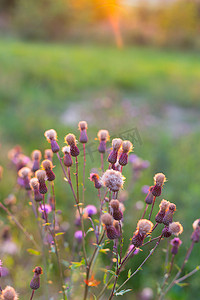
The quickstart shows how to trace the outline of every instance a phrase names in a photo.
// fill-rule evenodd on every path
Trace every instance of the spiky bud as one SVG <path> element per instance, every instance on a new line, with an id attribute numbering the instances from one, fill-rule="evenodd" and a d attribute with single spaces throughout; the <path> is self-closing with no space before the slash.
<path id="1" fill-rule="evenodd" d="M 41 200 L 43 199 L 41 193 L 39 191 L 39 183 L 38 179 L 34 177 L 34 179 L 33 177 L 30 181 L 30 185 L 34 193 L 34 200 L 37 202 L 43 201 Z"/>
<path id="2" fill-rule="evenodd" d="M 39 192 L 42 194 L 46 194 L 48 190 L 46 185 L 45 182 L 46 176 L 46 172 L 43 170 L 39 170 L 35 172 L 37 173 L 35 174 L 39 182 Z"/>
<path id="3" fill-rule="evenodd" d="M 91 173 L 90 176 L 90 181 L 93 181 L 94 183 L 94 185 L 96 189 L 100 189 L 102 186 L 102 184 L 98 174 L 96 173 Z"/>
<path id="4" fill-rule="evenodd" d="M 110 207 L 111 213 L 114 219 L 117 220 L 121 220 L 123 218 L 123 214 L 120 208 L 120 204 L 118 200 L 114 199 L 113 198 L 110 202 Z"/>
<path id="5" fill-rule="evenodd" d="M 172 223 L 173 219 L 173 215 L 176 210 L 176 205 L 174 203 L 170 203 L 163 219 L 163 224 L 167 226 L 171 223 Z"/>
<path id="6" fill-rule="evenodd" d="M 165 226 L 162 231 L 162 235 L 166 238 L 169 238 L 171 236 L 171 232 L 169 231 L 169 227 Z"/>
<path id="7" fill-rule="evenodd" d="M 34 275 L 30 283 L 30 286 L 32 290 L 37 290 L 40 286 L 40 276 L 43 272 L 41 267 L 37 267 L 33 270 L 34 274 Z"/>
<path id="8" fill-rule="evenodd" d="M 123 141 L 122 144 L 122 152 L 119 158 L 119 163 L 122 167 L 123 166 L 127 165 L 128 161 L 128 154 L 131 150 L 132 152 L 133 147 L 132 143 L 130 141 L 126 140 L 127 141 Z"/>
<path id="9" fill-rule="evenodd" d="M 27 167 L 25 167 L 21 168 L 18 172 L 19 177 L 21 177 L 22 178 L 24 182 L 24 186 L 26 190 L 30 190 L 31 189 L 30 185 L 29 181 L 30 182 L 31 169 Z"/>
<path id="10" fill-rule="evenodd" d="M 145 202 L 149 205 L 151 205 L 153 203 L 153 199 L 154 197 L 152 193 L 153 187 L 154 186 L 150 186 L 149 189 L 149 191 L 145 199 Z"/>
<path id="11" fill-rule="evenodd" d="M 67 167 L 71 167 L 73 163 L 70 151 L 70 146 L 65 146 L 62 148 L 62 152 L 64 153 L 63 161 L 65 166 Z"/>
<path id="12" fill-rule="evenodd" d="M 136 247 L 140 247 L 143 243 L 144 239 L 146 236 L 146 235 L 150 233 L 153 227 L 153 223 L 151 221 L 144 219 L 140 219 L 138 222 L 136 231 L 132 239 L 132 244 Z"/>
<path id="13" fill-rule="evenodd" d="M 48 181 L 52 181 L 55 180 L 55 175 L 53 171 L 52 172 L 53 165 L 51 161 L 49 160 L 43 160 L 42 163 L 42 168 L 45 170 L 47 178 Z"/>
<path id="14" fill-rule="evenodd" d="M 171 240 L 170 244 L 172 245 L 171 253 L 174 255 L 176 255 L 178 252 L 178 250 L 180 246 L 182 243 L 182 241 L 178 238 L 173 238 L 175 239 Z"/>
<path id="15" fill-rule="evenodd" d="M 51 143 L 51 148 L 53 152 L 54 153 L 55 153 L 59 152 L 60 148 L 57 142 L 57 132 L 53 129 L 52 129 L 45 131 L 45 134 L 44 134 L 48 142 Z"/>
<path id="16" fill-rule="evenodd" d="M 193 226 L 194 231 L 193 232 L 191 236 L 191 240 L 196 243 L 200 241 L 200 219 L 198 219 L 194 221 Z"/>
<path id="17" fill-rule="evenodd" d="M 79 155 L 79 153 L 80 153 L 78 148 L 76 144 L 76 138 L 74 134 L 69 133 L 69 134 L 65 136 L 65 139 L 67 143 L 70 147 L 70 152 L 73 157 L 75 157 Z"/>
<path id="18" fill-rule="evenodd" d="M 35 172 L 40 168 L 40 162 L 42 155 L 41 156 L 41 151 L 39 150 L 34 150 L 31 155 L 32 160 L 33 162 L 32 171 Z"/>
<path id="19" fill-rule="evenodd" d="M 152 194 L 156 197 L 159 197 L 161 194 L 163 185 L 166 180 L 166 178 L 164 174 L 162 173 L 157 173 L 154 177 L 154 184 L 155 184 L 152 190 Z"/>
<path id="20" fill-rule="evenodd" d="M 46 149 L 44 154 L 44 158 L 49 160 L 52 161 L 53 155 L 53 151 L 50 149 Z"/>
<path id="21" fill-rule="evenodd" d="M 109 226 L 113 224 L 113 220 L 112 216 L 108 213 L 104 213 L 101 218 L 101 222 L 106 226 Z"/>
<path id="22" fill-rule="evenodd" d="M 87 122 L 85 121 L 80 121 L 78 125 L 80 132 L 80 136 L 79 141 L 82 143 L 86 143 L 88 142 L 87 131 Z"/>
<path id="23" fill-rule="evenodd" d="M 112 164 L 115 164 L 117 160 L 118 152 L 122 144 L 122 140 L 119 138 L 115 138 L 117 139 L 113 139 L 112 142 L 112 150 L 109 155 L 108 158 L 108 162 Z"/>
<path id="24" fill-rule="evenodd" d="M 163 221 L 163 219 L 165 215 L 167 209 L 170 203 L 170 202 L 164 199 L 163 199 L 160 204 L 160 206 L 159 204 L 160 209 L 158 213 L 155 218 L 155 221 L 158 223 L 162 223 Z"/>
<path id="25" fill-rule="evenodd" d="M 106 143 L 109 139 L 110 138 L 109 136 L 109 132 L 106 130 L 99 130 L 98 134 L 98 138 L 100 142 L 98 149 L 99 152 L 101 153 L 105 153 L 106 149 Z"/>
<path id="26" fill-rule="evenodd" d="M 104 186 L 108 187 L 110 190 L 114 192 L 119 191 L 119 189 L 123 187 L 123 185 L 125 177 L 121 174 L 121 172 L 113 170 L 107 170 L 103 175 L 101 179 Z"/>

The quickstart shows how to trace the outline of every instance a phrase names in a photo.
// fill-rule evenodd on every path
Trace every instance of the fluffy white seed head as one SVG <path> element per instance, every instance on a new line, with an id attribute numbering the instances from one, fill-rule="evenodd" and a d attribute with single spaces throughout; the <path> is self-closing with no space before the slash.
<path id="1" fill-rule="evenodd" d="M 57 140 L 57 132 L 53 129 L 52 129 L 45 131 L 45 133 L 44 134 L 48 142 L 50 142 L 50 140 Z"/>
<path id="2" fill-rule="evenodd" d="M 121 172 L 113 170 L 107 170 L 103 175 L 101 179 L 104 186 L 108 187 L 111 191 L 115 191 L 113 192 L 119 191 L 119 189 L 123 187 L 123 185 L 125 178 L 121 173 Z"/>
<path id="3" fill-rule="evenodd" d="M 146 219 L 140 219 L 137 224 L 137 230 L 142 234 L 146 234 L 150 233 L 153 227 L 153 223 L 150 221 Z"/>
<path id="4" fill-rule="evenodd" d="M 169 232 L 172 234 L 177 236 L 183 232 L 183 226 L 178 222 L 173 222 L 169 224 Z"/>

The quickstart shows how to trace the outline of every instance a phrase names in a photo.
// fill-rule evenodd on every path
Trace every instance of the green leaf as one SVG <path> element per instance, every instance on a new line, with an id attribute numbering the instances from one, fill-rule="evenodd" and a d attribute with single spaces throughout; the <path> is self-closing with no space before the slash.
<path id="1" fill-rule="evenodd" d="M 72 262 L 70 268 L 71 269 L 73 270 L 79 268 L 84 265 L 85 265 L 85 260 L 83 259 L 79 262 Z"/>
<path id="2" fill-rule="evenodd" d="M 34 249 L 28 248 L 27 251 L 29 254 L 38 256 L 39 254 L 40 256 L 40 252 L 39 251 Z"/>
<path id="3" fill-rule="evenodd" d="M 95 230 L 91 227 L 87 230 L 86 235 L 90 232 L 94 231 Z"/>
<path id="4" fill-rule="evenodd" d="M 128 290 L 122 290 L 114 294 L 117 296 L 121 296 L 128 292 L 133 291 L 130 289 L 126 289 Z"/>
<path id="5" fill-rule="evenodd" d="M 128 274 L 128 278 L 130 278 L 131 274 L 131 269 L 129 269 Z"/>
<path id="6" fill-rule="evenodd" d="M 113 283 L 109 285 L 108 285 L 107 289 L 112 289 L 113 287 Z"/>
<path id="7" fill-rule="evenodd" d="M 175 282 L 176 284 L 177 285 L 181 287 L 188 286 L 188 283 L 179 283 Z"/>
<path id="8" fill-rule="evenodd" d="M 101 249 L 98 251 L 105 254 L 110 251 L 110 249 L 108 248 L 104 249 Z"/>
<path id="9" fill-rule="evenodd" d="M 64 232 L 58 232 L 60 233 L 56 233 L 55 236 L 65 235 L 64 234 L 66 233 Z"/>
<path id="10" fill-rule="evenodd" d="M 108 273 L 105 273 L 103 279 L 103 283 L 106 284 L 107 274 Z"/>

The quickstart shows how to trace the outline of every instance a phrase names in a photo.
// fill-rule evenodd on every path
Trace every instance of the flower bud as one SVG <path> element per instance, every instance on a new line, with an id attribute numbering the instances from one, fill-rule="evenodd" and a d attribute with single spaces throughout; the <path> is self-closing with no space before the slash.
<path id="1" fill-rule="evenodd" d="M 52 161 L 53 155 L 53 153 L 51 149 L 46 149 L 44 154 L 44 158 L 49 160 Z"/>
<path id="2" fill-rule="evenodd" d="M 82 143 L 86 143 L 88 142 L 87 131 L 87 122 L 85 121 L 80 121 L 78 125 L 80 132 L 80 136 L 79 141 Z"/>
<path id="3" fill-rule="evenodd" d="M 117 220 L 121 220 L 123 218 L 123 214 L 120 208 L 120 204 L 118 200 L 113 199 L 113 200 L 110 201 L 110 207 L 111 213 L 114 219 Z"/>
<path id="4" fill-rule="evenodd" d="M 40 286 L 40 276 L 43 272 L 41 267 L 37 267 L 32 271 L 35 273 L 30 283 L 30 286 L 32 290 L 37 290 Z"/>
<path id="5" fill-rule="evenodd" d="M 70 152 L 70 146 L 65 146 L 62 148 L 62 152 L 64 153 L 63 161 L 65 166 L 67 167 L 71 167 L 73 163 L 72 158 Z"/>
<path id="6" fill-rule="evenodd" d="M 41 193 L 39 191 L 39 182 L 37 178 L 32 178 L 30 181 L 30 185 L 34 193 L 34 200 L 37 202 L 43 201 L 41 200 L 43 199 Z"/>
<path id="7" fill-rule="evenodd" d="M 46 185 L 45 182 L 46 176 L 46 172 L 43 170 L 39 170 L 35 172 L 37 173 L 35 174 L 39 182 L 39 192 L 42 194 L 46 194 L 48 190 Z"/>
<path id="8" fill-rule="evenodd" d="M 106 151 L 106 143 L 109 139 L 110 138 L 109 136 L 109 132 L 106 130 L 99 130 L 98 134 L 98 138 L 100 142 L 98 149 L 99 152 L 101 153 L 105 153 Z"/>
<path id="9" fill-rule="evenodd" d="M 160 204 L 160 206 L 159 204 L 160 209 L 158 213 L 155 218 L 155 221 L 158 223 L 162 223 L 163 221 L 163 219 L 165 215 L 167 209 L 170 203 L 169 201 L 163 199 Z"/>
<path id="10" fill-rule="evenodd" d="M 173 238 L 175 239 L 171 240 L 170 244 L 172 245 L 171 253 L 174 255 L 176 255 L 178 252 L 178 250 L 180 246 L 182 243 L 182 241 L 178 238 Z"/>
<path id="11" fill-rule="evenodd" d="M 183 228 L 181 224 L 178 222 L 173 222 L 169 224 L 169 232 L 172 234 L 177 236 L 183 232 Z"/>
<path id="12" fill-rule="evenodd" d="M 34 172 L 36 172 L 40 167 L 40 162 L 42 155 L 41 156 L 41 151 L 37 150 L 34 150 L 31 155 L 33 163 L 32 170 Z"/>
<path id="13" fill-rule="evenodd" d="M 53 152 L 54 153 L 55 153 L 59 152 L 60 148 L 57 142 L 57 132 L 53 129 L 52 129 L 45 131 L 45 134 L 44 134 L 48 142 L 51 143 L 51 148 Z"/>
<path id="14" fill-rule="evenodd" d="M 113 139 L 112 142 L 112 150 L 109 155 L 108 158 L 108 162 L 112 164 L 115 164 L 117 160 L 118 152 L 122 144 L 122 140 L 119 138 L 115 138 L 117 139 Z"/>
<path id="15" fill-rule="evenodd" d="M 157 173 L 154 177 L 154 184 L 155 184 L 153 188 L 152 193 L 155 197 L 159 197 L 161 194 L 163 185 L 166 180 L 166 178 L 164 174 L 162 173 Z"/>
<path id="16" fill-rule="evenodd" d="M 93 181 L 94 183 L 94 185 L 96 189 L 100 189 L 102 186 L 102 184 L 98 174 L 96 173 L 91 173 L 90 176 L 90 181 Z"/>
<path id="17" fill-rule="evenodd" d="M 21 168 L 18 172 L 19 178 L 20 176 L 23 180 L 25 189 L 28 190 L 32 189 L 31 188 L 29 183 L 30 181 L 31 170 L 27 167 L 25 167 Z"/>
<path id="18" fill-rule="evenodd" d="M 149 186 L 149 191 L 145 199 L 145 202 L 149 205 L 153 203 L 153 199 L 154 197 L 152 193 L 153 187 L 152 185 L 150 188 Z"/>
<path id="19" fill-rule="evenodd" d="M 49 160 L 43 160 L 42 163 L 42 168 L 45 170 L 47 178 L 48 181 L 52 181 L 55 180 L 55 175 L 53 171 L 52 172 L 53 165 L 51 161 Z"/>
<path id="20" fill-rule="evenodd" d="M 140 219 L 138 222 L 136 231 L 132 239 L 132 244 L 136 247 L 140 247 L 143 243 L 144 239 L 146 236 L 146 235 L 150 233 L 153 227 L 153 223 L 151 221 L 144 219 Z"/>
<path id="21" fill-rule="evenodd" d="M 119 163 L 122 167 L 123 166 L 127 165 L 128 161 L 128 154 L 131 150 L 132 152 L 133 147 L 132 143 L 129 141 L 123 141 L 122 144 L 122 152 L 119 158 Z"/>
<path id="22" fill-rule="evenodd" d="M 79 153 L 80 153 L 78 148 L 76 144 L 76 138 L 74 134 L 69 133 L 69 134 L 65 136 L 65 139 L 67 143 L 70 147 L 70 152 L 73 157 L 75 157 L 79 155 Z"/>
<path id="23" fill-rule="evenodd" d="M 191 236 L 191 240 L 196 243 L 200 241 L 200 219 L 198 219 L 194 221 L 193 226 L 194 231 L 193 232 Z"/>
<path id="24" fill-rule="evenodd" d="M 165 215 L 163 219 L 163 224 L 167 226 L 171 223 L 172 223 L 173 219 L 173 215 L 176 210 L 176 205 L 172 203 L 170 203 L 168 207 L 168 210 L 167 210 Z"/>

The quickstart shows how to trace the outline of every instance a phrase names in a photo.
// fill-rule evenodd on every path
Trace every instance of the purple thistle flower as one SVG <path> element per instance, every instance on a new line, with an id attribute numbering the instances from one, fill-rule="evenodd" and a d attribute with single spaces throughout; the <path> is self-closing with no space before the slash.
<path id="1" fill-rule="evenodd" d="M 97 208 L 93 205 L 88 205 L 86 206 L 84 211 L 87 213 L 88 217 L 90 217 L 95 214 L 97 213 Z"/>

